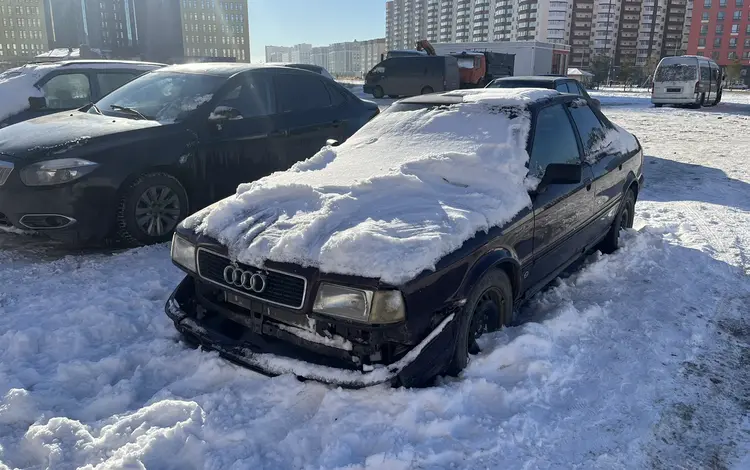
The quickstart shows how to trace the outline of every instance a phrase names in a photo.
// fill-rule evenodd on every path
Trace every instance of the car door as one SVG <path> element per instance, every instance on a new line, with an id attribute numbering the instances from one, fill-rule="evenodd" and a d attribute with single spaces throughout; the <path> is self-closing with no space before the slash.
<path id="1" fill-rule="evenodd" d="M 564 103 L 559 102 L 540 109 L 536 115 L 532 132 L 529 171 L 530 175 L 542 179 L 548 165 L 552 163 L 561 163 L 582 165 L 582 177 L 580 182 L 571 184 L 550 184 L 539 188 L 532 193 L 532 206 L 534 213 L 533 257 L 534 261 L 527 281 L 529 286 L 533 286 L 553 275 L 582 253 L 584 245 L 577 235 L 591 216 L 593 211 L 592 173 L 589 167 L 582 162 L 580 144 Z"/>
<path id="2" fill-rule="evenodd" d="M 611 124 L 603 121 L 604 117 L 599 113 L 591 108 L 585 100 L 576 100 L 569 105 L 569 111 L 573 119 L 574 124 L 581 138 L 585 160 L 591 169 L 594 180 L 594 211 L 592 220 L 587 225 L 585 238 L 588 243 L 592 243 L 607 231 L 613 220 L 616 213 L 627 177 L 627 169 L 622 166 L 630 156 L 620 152 L 616 146 L 607 145 L 608 134 L 614 131 Z"/>
<path id="3" fill-rule="evenodd" d="M 273 172 L 278 170 L 277 157 L 273 152 L 270 143 L 278 129 L 275 99 L 271 76 L 258 72 L 245 73 L 235 77 L 213 98 L 200 140 L 198 154 L 199 162 L 209 203 L 235 193 L 239 184 L 254 181 Z"/>
<path id="4" fill-rule="evenodd" d="M 325 145 L 327 140 L 336 137 L 342 124 L 323 78 L 311 72 L 285 70 L 272 75 L 280 114 L 280 121 L 285 133 L 273 139 L 274 152 L 278 154 L 276 170 L 285 170 L 298 161 L 304 160 L 315 154 Z"/>

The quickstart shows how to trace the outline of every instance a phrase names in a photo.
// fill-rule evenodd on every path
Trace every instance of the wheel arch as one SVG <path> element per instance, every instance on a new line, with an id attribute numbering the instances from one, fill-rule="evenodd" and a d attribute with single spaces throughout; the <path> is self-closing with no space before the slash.
<path id="1" fill-rule="evenodd" d="M 461 290 L 462 298 L 468 296 L 471 289 L 488 271 L 495 269 L 501 269 L 505 271 L 511 281 L 511 285 L 514 301 L 520 297 L 521 287 L 521 265 L 514 253 L 510 250 L 506 248 L 500 248 L 487 253 L 474 263 L 465 277 Z"/>
<path id="2" fill-rule="evenodd" d="M 187 210 L 190 214 L 192 210 L 192 200 L 191 196 L 192 192 L 192 188 L 189 182 L 189 178 L 185 175 L 175 169 L 174 166 L 166 165 L 156 165 L 147 168 L 143 168 L 130 174 L 122 180 L 117 190 L 117 199 L 118 201 L 129 188 L 133 182 L 146 175 L 157 173 L 161 173 L 166 174 L 176 179 L 179 184 L 182 185 L 185 190 L 188 204 Z"/>

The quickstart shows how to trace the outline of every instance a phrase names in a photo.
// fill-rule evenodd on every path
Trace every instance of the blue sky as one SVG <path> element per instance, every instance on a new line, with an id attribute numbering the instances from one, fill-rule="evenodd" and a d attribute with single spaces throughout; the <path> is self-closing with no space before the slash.
<path id="1" fill-rule="evenodd" d="M 265 45 L 289 46 L 300 43 L 310 43 L 314 45 L 325 45 L 336 42 L 372 39 L 385 36 L 385 0 L 248 0 L 250 28 L 252 61 L 256 62 L 265 58 Z"/>

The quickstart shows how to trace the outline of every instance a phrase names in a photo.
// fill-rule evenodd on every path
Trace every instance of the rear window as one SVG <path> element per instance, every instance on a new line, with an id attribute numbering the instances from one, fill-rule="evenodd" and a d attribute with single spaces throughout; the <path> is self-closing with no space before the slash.
<path id="1" fill-rule="evenodd" d="M 279 74 L 274 77 L 276 89 L 277 98 L 281 112 L 300 112 L 332 106 L 331 96 L 323 80 L 313 75 L 289 74 Z"/>
<path id="2" fill-rule="evenodd" d="M 663 64 L 658 67 L 655 76 L 655 81 L 665 82 L 666 81 L 689 81 L 697 79 L 697 65 L 681 64 Z"/>
<path id="3" fill-rule="evenodd" d="M 553 89 L 553 83 L 528 81 L 524 80 L 500 80 L 492 83 L 489 87 L 494 88 L 534 88 Z"/>

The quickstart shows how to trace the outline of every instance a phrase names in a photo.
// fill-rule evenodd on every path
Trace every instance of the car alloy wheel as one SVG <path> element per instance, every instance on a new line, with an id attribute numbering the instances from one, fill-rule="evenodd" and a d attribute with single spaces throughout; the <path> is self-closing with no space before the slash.
<path id="1" fill-rule="evenodd" d="M 467 347 L 468 353 L 474 355 L 481 352 L 477 340 L 486 332 L 490 331 L 490 325 L 498 322 L 498 320 L 504 318 L 504 313 L 505 301 L 502 294 L 499 289 L 493 287 L 486 290 L 481 296 L 474 309 L 470 326 L 469 334 L 467 338 L 468 342 Z"/>
<path id="2" fill-rule="evenodd" d="M 141 230 L 148 235 L 154 237 L 159 237 L 169 233 L 176 227 L 180 220 L 181 209 L 179 196 L 167 186 L 151 186 L 142 193 L 137 202 L 135 208 L 135 217 L 138 225 Z"/>

